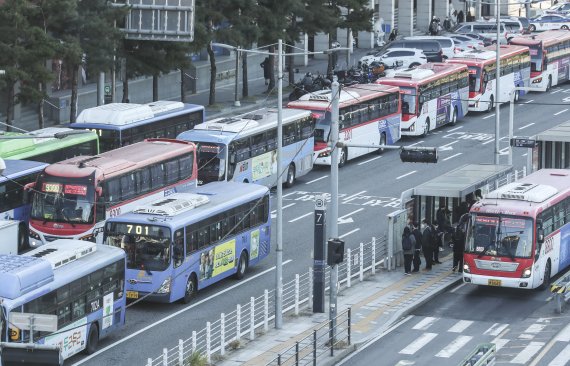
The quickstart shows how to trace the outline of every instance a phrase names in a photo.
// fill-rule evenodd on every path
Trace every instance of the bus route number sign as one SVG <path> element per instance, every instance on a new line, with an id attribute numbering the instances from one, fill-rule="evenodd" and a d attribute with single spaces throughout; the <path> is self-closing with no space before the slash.
<path id="1" fill-rule="evenodd" d="M 536 140 L 529 139 L 525 138 L 512 138 L 510 141 L 510 145 L 513 147 L 530 148 L 534 148 L 536 145 Z"/>

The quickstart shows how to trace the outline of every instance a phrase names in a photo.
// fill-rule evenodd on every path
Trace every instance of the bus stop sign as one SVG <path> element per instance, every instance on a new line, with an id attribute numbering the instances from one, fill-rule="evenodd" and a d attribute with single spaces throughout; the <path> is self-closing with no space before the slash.
<path id="1" fill-rule="evenodd" d="M 512 138 L 510 141 L 510 145 L 513 147 L 532 148 L 533 148 L 537 145 L 536 140 L 525 138 Z"/>

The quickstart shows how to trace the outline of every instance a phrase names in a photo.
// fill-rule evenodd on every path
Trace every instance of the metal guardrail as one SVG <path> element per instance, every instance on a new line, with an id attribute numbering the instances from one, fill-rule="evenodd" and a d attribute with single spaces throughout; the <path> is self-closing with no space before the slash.
<path id="1" fill-rule="evenodd" d="M 190 336 L 187 340 L 180 339 L 177 345 L 171 348 L 164 348 L 161 356 L 147 359 L 146 366 L 182 366 L 191 357 L 197 353 L 201 355 L 210 363 L 213 357 L 224 356 L 228 350 L 239 348 L 243 340 L 254 340 L 258 331 L 267 332 L 275 317 L 275 291 L 266 289 L 261 296 L 251 298 L 247 304 L 238 304 L 235 310 L 227 314 L 223 313 L 215 322 L 206 322 L 206 328 L 198 331 L 192 331 Z M 352 281 L 363 281 L 365 275 L 375 273 L 379 267 L 387 269 L 388 257 L 388 250 L 387 239 L 383 237 L 379 239 L 373 238 L 369 243 L 360 243 L 359 247 L 353 250 L 347 249 L 344 262 L 339 265 L 339 286 L 352 287 Z M 312 292 L 313 278 L 312 267 L 307 272 L 295 275 L 295 279 L 283 285 L 283 314 L 292 313 L 298 315 L 301 309 L 312 307 Z M 316 359 L 324 357 L 329 353 L 322 350 L 316 353 Z M 321 324 L 328 334 L 328 321 Z M 326 283 L 329 284 L 329 269 L 327 266 L 326 277 Z M 347 330 L 338 329 L 337 334 L 346 334 Z M 318 332 L 317 341 L 326 337 Z M 346 327 L 346 322 L 339 322 L 342 326 Z M 334 342 L 337 348 L 341 344 Z"/>
<path id="2" fill-rule="evenodd" d="M 559 314 L 565 311 L 566 306 L 566 302 L 570 299 L 570 270 L 564 274 L 564 275 L 550 285 L 550 290 L 553 294 L 555 306 L 555 312 Z"/>
<path id="3" fill-rule="evenodd" d="M 492 343 L 487 343 L 483 344 L 479 344 L 458 366 L 491 366 L 495 364 L 496 356 L 496 345 Z"/>

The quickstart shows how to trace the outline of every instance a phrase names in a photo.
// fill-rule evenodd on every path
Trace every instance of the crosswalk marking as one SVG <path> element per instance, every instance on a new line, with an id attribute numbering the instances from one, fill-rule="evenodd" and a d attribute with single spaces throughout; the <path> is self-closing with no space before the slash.
<path id="1" fill-rule="evenodd" d="M 448 345 L 435 355 L 437 357 L 448 358 L 452 356 L 460 349 L 468 343 L 473 337 L 469 336 L 460 336 L 455 339 Z"/>
<path id="2" fill-rule="evenodd" d="M 412 355 L 414 354 L 432 340 L 439 334 L 436 333 L 423 333 L 420 337 L 411 343 L 405 348 L 400 351 L 399 353 L 401 354 L 405 354 Z"/>
<path id="3" fill-rule="evenodd" d="M 414 326 L 412 329 L 419 330 L 425 330 L 430 326 L 436 321 L 440 319 L 439 318 L 433 317 L 426 317 Z"/>
<path id="4" fill-rule="evenodd" d="M 504 329 L 508 327 L 508 324 L 494 323 L 491 327 L 484 332 L 485 335 L 495 336 L 495 337 L 499 335 Z"/>
<path id="5" fill-rule="evenodd" d="M 568 361 L 569 359 L 570 361 L 570 345 L 567 345 L 562 352 L 561 352 L 547 365 L 550 366 L 563 366 L 567 365 Z"/>
<path id="6" fill-rule="evenodd" d="M 496 351 L 498 351 L 506 345 L 509 341 L 508 339 L 496 338 L 490 343 L 494 343 L 496 346 Z"/>
<path id="7" fill-rule="evenodd" d="M 526 364 L 544 345 L 544 342 L 530 342 L 517 356 L 510 361 L 510 363 L 522 364 Z"/>
<path id="8" fill-rule="evenodd" d="M 533 324 L 529 326 L 523 333 L 533 333 L 535 334 L 540 332 L 547 326 L 544 324 Z"/>
<path id="9" fill-rule="evenodd" d="M 556 337 L 556 339 L 557 341 L 570 342 L 570 324 L 568 324 Z"/>
<path id="10" fill-rule="evenodd" d="M 463 331 L 472 324 L 475 323 L 472 321 L 462 320 L 458 322 L 455 325 L 449 329 L 448 332 L 460 333 Z"/>

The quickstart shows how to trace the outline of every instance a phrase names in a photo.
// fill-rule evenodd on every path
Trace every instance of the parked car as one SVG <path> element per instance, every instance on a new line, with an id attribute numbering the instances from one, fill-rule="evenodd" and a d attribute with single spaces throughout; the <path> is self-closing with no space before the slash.
<path id="1" fill-rule="evenodd" d="M 373 55 L 365 56 L 360 59 L 361 64 L 365 63 L 369 65 L 373 62 L 380 62 L 388 67 L 392 67 L 401 62 L 402 67 L 406 68 L 418 66 L 427 62 L 427 58 L 423 51 L 418 49 L 402 48 L 390 48 L 384 53 Z"/>
<path id="2" fill-rule="evenodd" d="M 411 36 L 407 37 L 404 37 L 404 40 L 433 40 L 437 41 L 441 45 L 443 53 L 443 58 L 448 59 L 454 57 L 454 53 L 455 45 L 453 39 L 448 36 Z"/>
<path id="3" fill-rule="evenodd" d="M 529 28 L 532 32 L 537 31 L 549 30 L 564 29 L 566 30 L 570 29 L 570 19 L 562 15 L 556 14 L 547 14 L 531 19 Z"/>
<path id="4" fill-rule="evenodd" d="M 556 14 L 567 15 L 570 11 L 570 2 L 566 2 L 564 3 L 559 3 L 547 9 L 544 9 L 544 14 Z"/>
<path id="5" fill-rule="evenodd" d="M 441 45 L 439 42 L 430 40 L 397 40 L 392 42 L 387 45 L 387 49 L 398 48 L 413 48 L 422 50 L 427 58 L 427 62 L 443 62 L 443 50 Z"/>
<path id="6" fill-rule="evenodd" d="M 500 21 L 504 26 L 506 30 L 507 34 L 506 33 L 507 40 L 513 37 L 522 35 L 531 32 L 526 28 L 525 28 L 522 21 L 517 17 L 511 16 L 501 16 Z M 479 20 L 485 22 L 492 23 L 496 25 L 496 18 L 492 17 L 484 17 Z"/>
<path id="7" fill-rule="evenodd" d="M 454 40 L 455 44 L 455 53 L 462 52 L 473 49 L 480 49 L 484 47 L 484 42 L 462 35 L 451 35 L 450 37 Z"/>
<path id="8" fill-rule="evenodd" d="M 462 36 L 464 36 L 477 40 L 481 41 L 485 47 L 490 45 L 494 43 L 495 42 L 491 39 L 480 34 L 469 33 L 462 34 Z"/>
<path id="9" fill-rule="evenodd" d="M 486 22 L 471 22 L 461 23 L 451 30 L 453 33 L 460 34 L 471 33 L 480 34 L 485 37 L 489 38 L 496 43 L 497 33 L 496 23 L 490 22 L 484 21 Z M 507 43 L 509 33 L 505 24 L 501 22 L 500 25 L 500 33 L 501 37 L 499 42 L 505 44 Z"/>

